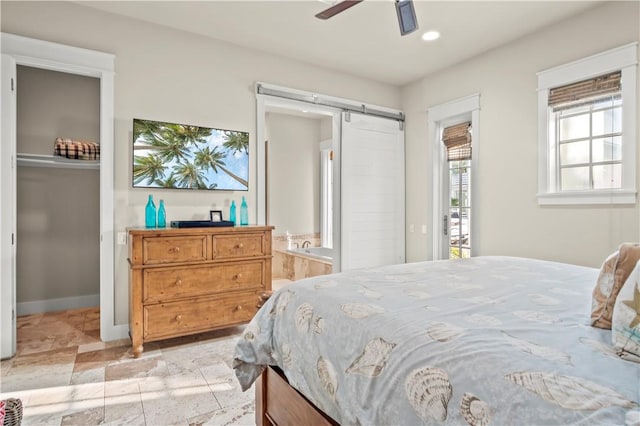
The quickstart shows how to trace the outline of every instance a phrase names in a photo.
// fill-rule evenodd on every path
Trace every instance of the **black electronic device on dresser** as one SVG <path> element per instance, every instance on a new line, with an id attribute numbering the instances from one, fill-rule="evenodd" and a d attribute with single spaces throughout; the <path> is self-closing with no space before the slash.
<path id="1" fill-rule="evenodd" d="M 233 227 L 235 222 L 229 221 L 219 221 L 215 222 L 208 220 L 183 220 L 181 221 L 171 221 L 169 225 L 173 228 L 187 228 L 210 227 Z"/>

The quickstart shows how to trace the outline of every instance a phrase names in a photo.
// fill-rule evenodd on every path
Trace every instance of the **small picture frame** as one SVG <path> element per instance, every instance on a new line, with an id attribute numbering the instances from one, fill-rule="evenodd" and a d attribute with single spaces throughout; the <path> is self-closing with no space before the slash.
<path id="1" fill-rule="evenodd" d="M 210 221 L 213 222 L 220 222 L 223 220 L 222 215 L 222 211 L 218 210 L 211 210 L 210 213 Z"/>

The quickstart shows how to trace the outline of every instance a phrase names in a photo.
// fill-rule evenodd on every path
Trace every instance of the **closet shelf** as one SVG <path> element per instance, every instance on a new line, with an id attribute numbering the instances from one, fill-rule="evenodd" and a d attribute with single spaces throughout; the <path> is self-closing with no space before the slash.
<path id="1" fill-rule="evenodd" d="M 17 166 L 41 167 L 60 168 L 85 169 L 93 169 L 98 170 L 100 167 L 100 160 L 80 160 L 68 159 L 63 157 L 51 155 L 17 153 Z"/>

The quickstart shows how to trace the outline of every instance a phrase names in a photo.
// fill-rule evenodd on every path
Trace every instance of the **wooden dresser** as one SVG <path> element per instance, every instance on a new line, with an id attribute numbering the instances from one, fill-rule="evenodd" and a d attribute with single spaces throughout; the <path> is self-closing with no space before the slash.
<path id="1" fill-rule="evenodd" d="M 260 292 L 271 290 L 272 226 L 243 226 L 237 227 L 143 229 L 128 229 L 130 276 L 129 288 L 130 308 L 130 331 L 134 356 L 139 357 L 143 350 L 143 343 L 217 329 L 248 322 L 255 315 Z"/>

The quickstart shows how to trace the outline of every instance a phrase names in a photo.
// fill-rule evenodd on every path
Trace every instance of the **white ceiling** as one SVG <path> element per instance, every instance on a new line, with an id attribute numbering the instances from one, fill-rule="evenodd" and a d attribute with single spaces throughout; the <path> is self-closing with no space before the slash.
<path id="1" fill-rule="evenodd" d="M 86 6 L 198 34 L 324 67 L 398 86 L 412 82 L 428 74 L 482 53 L 555 22 L 598 5 L 598 1 L 414 1 L 419 30 L 407 36 L 401 37 L 393 0 L 367 0 L 327 20 L 316 19 L 314 15 L 329 6 L 325 3 L 312 0 L 287 1 L 253 0 L 230 1 L 78 1 Z M 438 41 L 426 42 L 421 39 L 422 32 L 434 29 L 443 34 Z"/>

